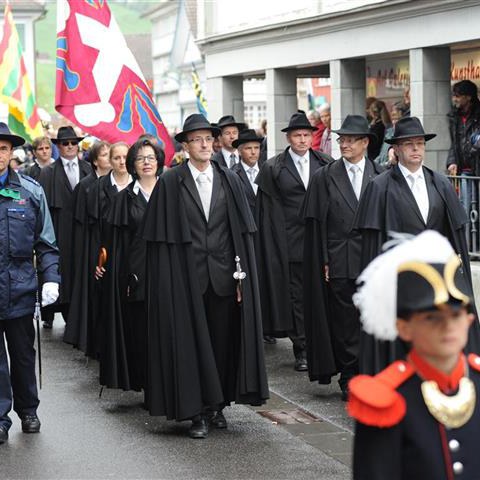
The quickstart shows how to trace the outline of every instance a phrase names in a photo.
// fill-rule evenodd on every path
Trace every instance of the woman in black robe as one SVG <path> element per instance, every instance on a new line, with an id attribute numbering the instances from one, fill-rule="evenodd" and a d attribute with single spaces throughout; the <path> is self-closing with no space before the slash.
<path id="1" fill-rule="evenodd" d="M 164 162 L 164 152 L 160 147 L 147 139 L 137 141 L 127 152 L 127 169 L 134 179 L 128 187 L 114 197 L 106 219 L 107 227 L 110 231 L 106 251 L 106 260 L 105 267 L 97 267 L 97 277 L 103 277 L 103 293 L 101 324 L 100 383 L 106 387 L 138 391 L 145 388 L 147 337 L 146 327 L 145 290 L 145 268 L 146 242 L 139 235 L 139 231 L 150 195 L 163 168 Z"/>

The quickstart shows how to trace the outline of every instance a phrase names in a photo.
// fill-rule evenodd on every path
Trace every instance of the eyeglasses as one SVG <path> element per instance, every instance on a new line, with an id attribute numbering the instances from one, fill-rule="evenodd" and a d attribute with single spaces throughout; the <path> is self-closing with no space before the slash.
<path id="1" fill-rule="evenodd" d="M 425 147 L 425 141 L 421 140 L 419 141 L 414 141 L 416 142 L 411 141 L 399 143 L 399 145 L 409 149 L 420 149 Z"/>
<path id="2" fill-rule="evenodd" d="M 78 145 L 78 141 L 70 140 L 72 141 L 63 141 L 62 140 L 61 145 L 66 147 L 67 146 L 76 146 Z"/>
<path id="3" fill-rule="evenodd" d="M 211 143 L 214 141 L 214 137 L 210 136 L 206 136 L 208 137 L 196 137 L 192 139 L 187 141 L 187 143 L 203 144 L 203 142 L 207 143 Z"/>
<path id="4" fill-rule="evenodd" d="M 135 162 L 138 163 L 146 162 L 149 163 L 153 163 L 157 161 L 157 159 L 155 155 L 150 155 L 142 156 L 140 155 L 136 157 Z"/>
<path id="5" fill-rule="evenodd" d="M 335 141 L 340 145 L 344 144 L 347 145 L 352 145 L 356 142 L 366 137 L 340 137 Z"/>

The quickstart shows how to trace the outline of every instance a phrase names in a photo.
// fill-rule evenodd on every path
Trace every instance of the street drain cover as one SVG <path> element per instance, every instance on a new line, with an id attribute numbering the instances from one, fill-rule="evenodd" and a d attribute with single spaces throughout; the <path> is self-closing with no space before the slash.
<path id="1" fill-rule="evenodd" d="M 259 414 L 277 424 L 309 424 L 320 421 L 316 417 L 310 414 L 299 409 L 292 410 L 262 410 L 258 411 Z"/>

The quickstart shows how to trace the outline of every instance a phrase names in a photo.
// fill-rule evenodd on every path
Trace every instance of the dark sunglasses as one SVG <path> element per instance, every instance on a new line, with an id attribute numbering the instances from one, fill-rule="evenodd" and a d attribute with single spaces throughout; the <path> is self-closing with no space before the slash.
<path id="1" fill-rule="evenodd" d="M 70 141 L 62 141 L 61 144 L 63 146 L 69 146 L 69 145 L 73 146 L 77 146 L 79 142 L 77 141 L 72 140 Z"/>

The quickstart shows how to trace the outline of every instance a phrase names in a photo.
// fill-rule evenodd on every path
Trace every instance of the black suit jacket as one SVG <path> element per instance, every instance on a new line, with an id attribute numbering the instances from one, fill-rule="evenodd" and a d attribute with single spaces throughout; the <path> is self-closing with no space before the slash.
<path id="1" fill-rule="evenodd" d="M 214 153 L 212 157 L 212 161 L 216 162 L 218 165 L 223 167 L 228 168 L 228 166 L 225 161 L 224 157 L 221 150 L 219 151 Z"/>
<path id="2" fill-rule="evenodd" d="M 226 194 L 222 185 L 219 174 L 213 166 L 213 179 L 212 194 L 208 222 L 205 216 L 198 191 L 188 165 L 189 164 L 178 166 L 181 180 L 181 194 L 190 226 L 192 237 L 194 255 L 201 293 L 204 294 L 210 282 L 216 294 L 220 296 L 227 296 L 235 294 L 235 283 L 233 276 L 235 265 L 234 260 L 235 256 L 228 219 Z"/>
<path id="3" fill-rule="evenodd" d="M 253 214 L 254 214 L 256 201 L 256 195 L 253 189 L 249 179 L 245 170 L 240 162 L 234 165 L 231 170 L 237 174 L 240 179 L 247 198 L 247 200 Z"/>

